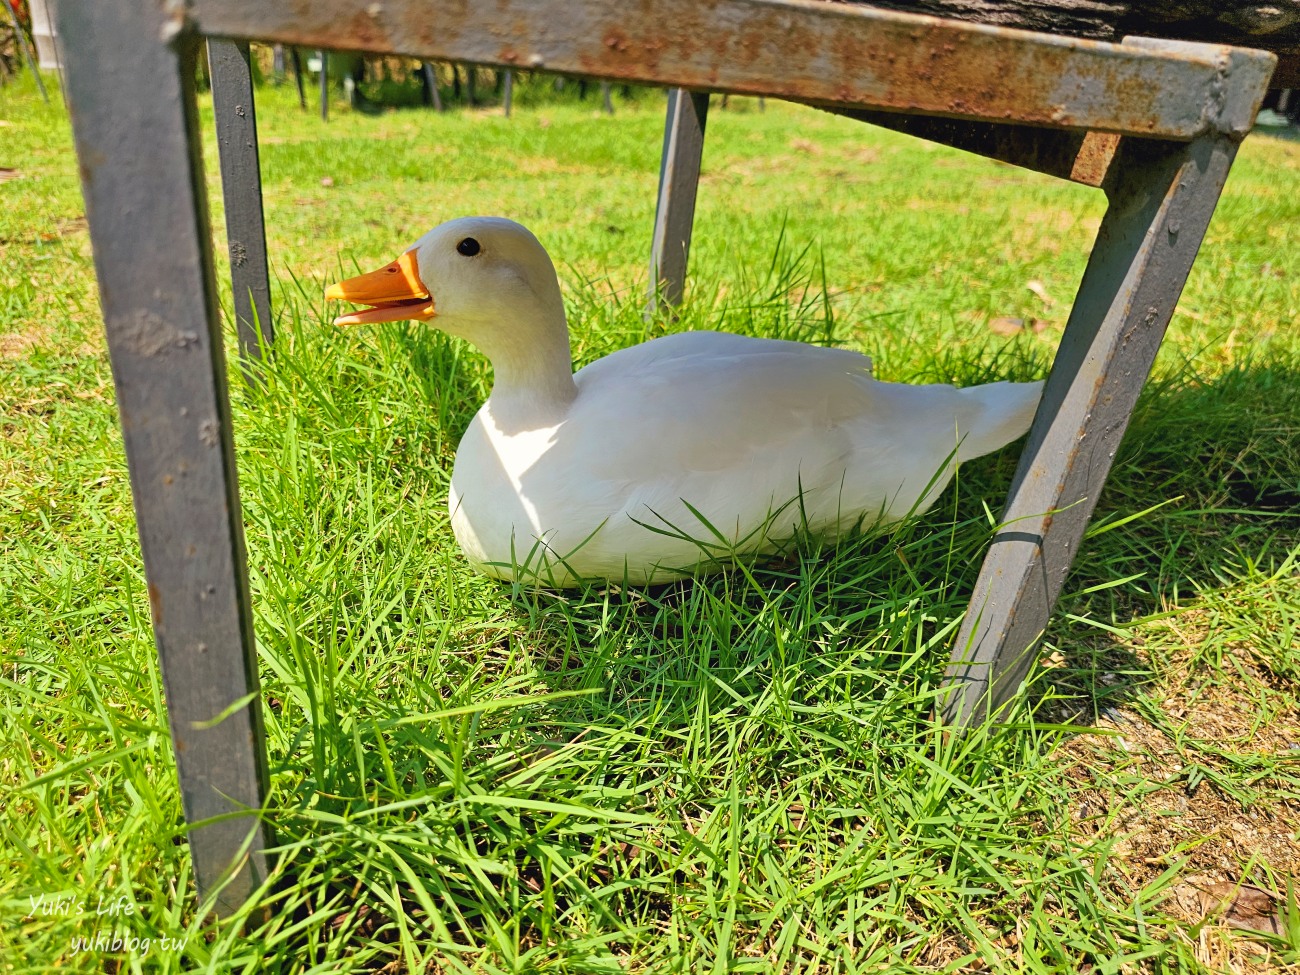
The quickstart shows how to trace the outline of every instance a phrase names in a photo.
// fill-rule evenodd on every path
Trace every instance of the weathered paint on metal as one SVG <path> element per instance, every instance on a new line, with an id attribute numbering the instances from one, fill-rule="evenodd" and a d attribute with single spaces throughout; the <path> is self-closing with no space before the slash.
<path id="1" fill-rule="evenodd" d="M 274 337 L 265 236 L 254 95 L 247 43 L 214 38 L 207 41 L 227 234 L 235 316 L 241 349 L 250 360 L 260 356 L 259 342 L 269 347 Z"/>
<path id="2" fill-rule="evenodd" d="M 1110 200 L 1015 477 L 1010 497 L 975 586 L 973 598 L 954 646 L 943 716 L 956 725 L 979 721 L 997 710 L 1014 694 L 1033 661 L 1033 648 L 1046 627 L 1205 232 L 1237 149 L 1235 140 L 1211 134 L 1189 144 L 1137 139 L 1122 139 L 1106 187 Z"/>
<path id="3" fill-rule="evenodd" d="M 1055 130 L 1035 126 L 905 115 L 871 110 L 831 109 L 837 114 L 1051 175 L 1096 187 L 1101 186 L 1120 137 L 1107 133 L 1082 133 L 1069 130 Z"/>
<path id="4" fill-rule="evenodd" d="M 64 47 L 67 89 L 150 603 L 183 804 L 199 891 L 223 914 L 232 912 L 266 875 L 263 851 L 266 838 L 259 812 L 267 787 L 264 736 L 221 331 L 217 309 L 195 98 L 196 42 L 172 35 L 158 5 L 127 0 L 99 0 L 93 4 L 59 3 L 55 10 Z"/>
<path id="5" fill-rule="evenodd" d="M 209 34 L 338 47 L 667 84 L 698 90 L 774 96 L 820 104 L 1101 131 L 1187 140 L 1212 131 L 1244 134 L 1254 117 L 1251 106 L 1231 96 L 1229 77 L 1249 65 L 1270 73 L 1277 62 L 1272 54 L 1207 44 L 1148 47 L 1066 38 L 843 4 L 795 0 L 505 0 L 479 4 L 430 4 L 425 0 L 299 0 L 292 4 L 268 4 L 260 0 L 191 0 L 186 8 L 194 28 Z"/>
<path id="6" fill-rule="evenodd" d="M 684 291 L 709 102 L 709 94 L 670 89 L 668 98 L 655 221 L 653 233 L 650 274 L 649 308 L 652 312 L 660 301 L 670 306 L 680 304 Z"/>

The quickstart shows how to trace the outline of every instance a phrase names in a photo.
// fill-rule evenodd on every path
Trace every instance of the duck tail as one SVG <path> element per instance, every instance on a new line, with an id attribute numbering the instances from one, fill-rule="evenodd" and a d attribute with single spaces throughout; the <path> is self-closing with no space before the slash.
<path id="1" fill-rule="evenodd" d="M 965 434 L 958 449 L 957 459 L 963 462 L 999 449 L 1027 432 L 1035 414 L 1043 388 L 1043 381 L 1029 383 L 1000 382 L 959 389 L 960 393 L 966 402 L 959 425 Z"/>

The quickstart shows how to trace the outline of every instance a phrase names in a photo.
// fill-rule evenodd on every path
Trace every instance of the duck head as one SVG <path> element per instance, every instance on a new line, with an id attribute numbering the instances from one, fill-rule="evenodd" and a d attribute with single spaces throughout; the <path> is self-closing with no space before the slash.
<path id="1" fill-rule="evenodd" d="M 491 355 L 491 332 L 526 326 L 533 320 L 558 318 L 563 323 L 564 312 L 556 272 L 546 251 L 530 231 L 514 221 L 493 217 L 469 217 L 447 221 L 427 233 L 397 259 L 380 269 L 333 284 L 325 291 L 326 298 L 371 306 L 336 318 L 334 324 L 345 325 L 406 320 L 427 321 L 449 333 L 467 339 Z"/>
<path id="2" fill-rule="evenodd" d="M 450 334 L 469 341 L 489 358 L 495 371 L 494 396 L 499 410 L 552 418 L 574 397 L 569 338 L 562 297 L 554 266 L 542 245 L 524 226 L 500 217 L 469 217 L 447 221 L 427 233 L 396 260 L 380 269 L 329 286 L 325 297 L 371 306 L 334 319 L 340 325 L 408 320 L 425 321 Z"/>

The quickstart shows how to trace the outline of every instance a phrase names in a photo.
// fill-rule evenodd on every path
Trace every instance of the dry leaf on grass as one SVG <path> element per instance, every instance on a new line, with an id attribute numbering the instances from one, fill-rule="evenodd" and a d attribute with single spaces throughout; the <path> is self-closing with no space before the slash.
<path id="1" fill-rule="evenodd" d="M 0 183 L 21 178 L 21 174 L 19 170 L 5 167 L 0 167 Z"/>
<path id="2" fill-rule="evenodd" d="M 988 321 L 988 328 L 997 335 L 1011 337 L 1024 330 L 1024 319 L 1007 316 L 1001 316 Z"/>
<path id="3" fill-rule="evenodd" d="M 1199 896 L 1201 911 L 1204 918 L 1221 914 L 1226 924 L 1232 928 L 1257 931 L 1280 937 L 1285 929 L 1286 921 L 1281 897 L 1247 883 L 1215 882 L 1199 888 Z"/>
<path id="4" fill-rule="evenodd" d="M 1055 300 L 1050 296 L 1042 282 L 1037 280 L 1030 280 L 1026 285 L 1027 289 L 1037 296 L 1043 302 L 1046 307 L 1050 308 L 1055 304 Z"/>

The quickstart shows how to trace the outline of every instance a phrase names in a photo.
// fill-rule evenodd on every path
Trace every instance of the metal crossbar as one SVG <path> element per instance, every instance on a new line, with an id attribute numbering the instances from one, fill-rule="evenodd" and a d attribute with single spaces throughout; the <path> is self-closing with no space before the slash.
<path id="1" fill-rule="evenodd" d="M 672 85 L 698 93 L 677 95 L 670 118 L 655 253 L 656 278 L 678 250 L 673 287 L 682 281 L 708 91 L 777 96 L 813 104 L 1105 189 L 1109 203 L 1004 512 L 954 649 L 943 715 L 957 723 L 995 712 L 1026 673 L 1191 266 L 1240 141 L 1251 125 L 1276 61 L 1274 55 L 1223 46 L 1151 41 L 1109 44 L 970 25 L 818 0 L 665 0 L 643 5 L 613 0 L 498 0 L 491 4 L 433 5 L 424 0 L 300 0 L 288 6 L 253 0 L 65 0 L 57 5 L 78 154 L 186 818 L 199 890 L 217 912 L 231 913 L 264 877 L 266 760 L 234 454 L 193 88 L 195 55 L 203 37 L 228 39 L 213 42 L 223 173 L 258 196 L 228 210 L 239 334 L 246 344 L 270 335 L 256 170 L 251 94 L 243 75 L 250 39 L 321 49 L 353 49 Z"/>

